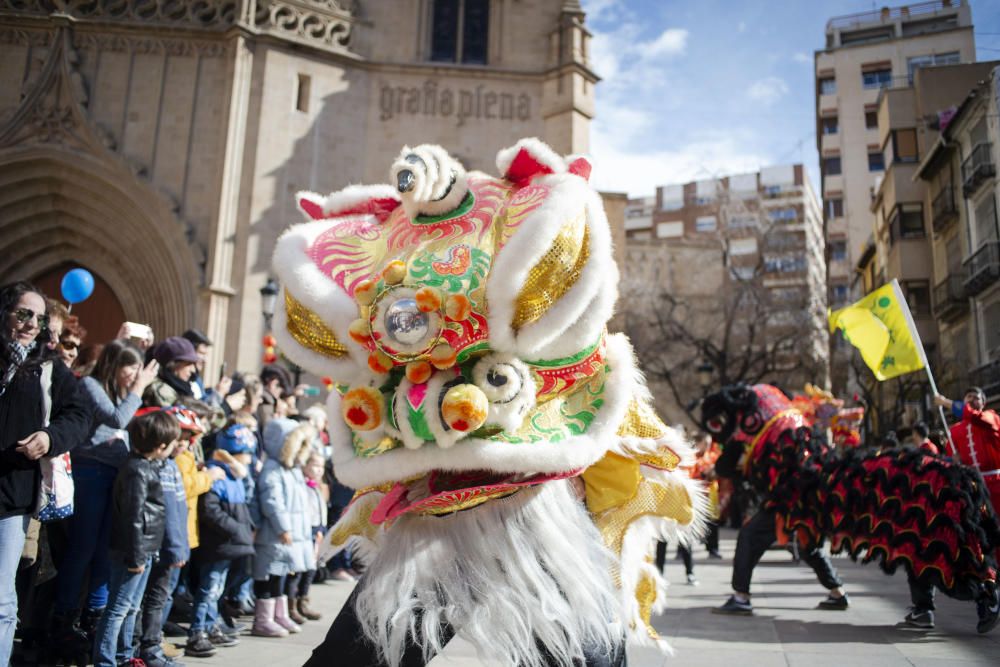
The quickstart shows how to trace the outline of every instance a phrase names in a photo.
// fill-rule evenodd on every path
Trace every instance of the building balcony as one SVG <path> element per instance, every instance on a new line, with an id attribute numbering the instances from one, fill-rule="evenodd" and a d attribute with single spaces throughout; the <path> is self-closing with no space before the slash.
<path id="1" fill-rule="evenodd" d="M 1000 394 L 1000 360 L 994 360 L 971 370 L 969 376 L 970 384 L 981 387 L 984 391 L 988 399 Z"/>
<path id="2" fill-rule="evenodd" d="M 963 195 L 967 198 L 973 195 L 983 183 L 995 176 L 995 166 L 992 156 L 992 144 L 988 142 L 981 142 L 974 147 L 969 155 L 962 163 Z"/>
<path id="3" fill-rule="evenodd" d="M 958 212 L 955 200 L 954 188 L 950 185 L 941 190 L 939 194 L 935 197 L 932 203 L 932 225 L 935 233 L 943 233 L 958 217 Z"/>
<path id="4" fill-rule="evenodd" d="M 969 296 L 976 296 L 990 286 L 1000 280 L 1000 241 L 991 241 L 981 245 L 979 249 L 963 263 L 967 273 L 963 284 Z"/>
<path id="5" fill-rule="evenodd" d="M 969 313 L 969 308 L 963 276 L 959 274 L 952 274 L 933 288 L 933 313 L 935 318 L 949 322 Z"/>

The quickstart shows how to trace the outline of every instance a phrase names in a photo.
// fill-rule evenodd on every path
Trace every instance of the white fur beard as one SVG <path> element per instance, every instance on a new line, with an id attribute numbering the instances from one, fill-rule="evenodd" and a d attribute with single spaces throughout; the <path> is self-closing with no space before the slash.
<path id="1" fill-rule="evenodd" d="M 481 658 L 524 667 L 545 666 L 535 640 L 543 645 L 559 665 L 572 665 L 587 652 L 609 653 L 623 641 L 615 591 L 609 574 L 611 556 L 581 503 L 571 493 L 566 481 L 555 481 L 445 517 L 404 516 L 385 535 L 363 581 L 356 608 L 362 627 L 390 667 L 398 666 L 410 637 L 419 637 L 426 661 L 443 649 L 442 624 L 449 624 L 476 647 Z"/>

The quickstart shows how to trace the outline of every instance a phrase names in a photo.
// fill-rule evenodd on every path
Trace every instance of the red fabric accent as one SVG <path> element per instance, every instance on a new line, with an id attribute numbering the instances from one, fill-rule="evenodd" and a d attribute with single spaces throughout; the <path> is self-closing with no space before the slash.
<path id="1" fill-rule="evenodd" d="M 529 152 L 525 149 L 521 148 L 511 163 L 503 177 L 519 186 L 526 185 L 534 176 L 554 173 L 552 169 L 539 161 Z"/>
<path id="2" fill-rule="evenodd" d="M 571 173 L 581 177 L 588 182 L 592 171 L 592 164 L 586 159 L 581 157 L 576 159 L 569 164 L 568 171 Z"/>
<path id="3" fill-rule="evenodd" d="M 924 439 L 924 441 L 920 444 L 920 448 L 932 454 L 937 455 L 940 453 L 936 445 L 932 441 L 928 439 Z"/>
<path id="4" fill-rule="evenodd" d="M 313 220 L 319 220 L 325 218 L 321 205 L 307 198 L 301 198 L 299 201 L 300 208 Z"/>
<path id="5" fill-rule="evenodd" d="M 983 473 L 1000 469 L 1000 416 L 993 410 L 974 411 L 967 403 L 964 408 L 962 421 L 952 426 L 950 432 L 960 461 L 966 465 L 977 465 Z M 989 491 L 994 509 L 1000 508 L 1000 475 L 993 475 L 985 479 Z M 972 455 L 973 445 L 975 449 L 975 459 Z M 970 430 L 972 438 L 971 446 L 969 440 Z"/>

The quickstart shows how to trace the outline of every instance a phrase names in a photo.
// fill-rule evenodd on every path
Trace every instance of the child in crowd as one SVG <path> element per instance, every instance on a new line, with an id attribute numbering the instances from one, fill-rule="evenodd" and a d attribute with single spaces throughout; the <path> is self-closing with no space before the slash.
<path id="1" fill-rule="evenodd" d="M 180 576 L 181 570 L 190 558 L 190 549 L 187 534 L 187 510 L 186 494 L 180 472 L 175 458 L 188 449 L 189 442 L 182 436 L 178 441 L 173 452 L 160 469 L 159 476 L 164 494 L 166 514 L 165 534 L 159 558 L 152 566 L 142 605 L 142 629 L 139 654 L 148 667 L 168 667 L 174 663 L 169 659 L 176 653 L 163 643 L 162 627 L 172 600 L 172 595 Z M 173 407 L 166 410 L 180 422 L 189 422 L 192 416 L 183 412 L 184 408 Z M 139 415 L 155 409 L 141 409 Z"/>
<path id="2" fill-rule="evenodd" d="M 133 637 L 135 621 L 154 559 L 160 550 L 165 528 L 165 501 L 158 469 L 172 452 L 180 435 L 180 429 L 175 418 L 164 411 L 156 411 L 133 419 L 129 426 L 131 453 L 118 472 L 113 493 L 111 535 L 111 562 L 108 603 L 98 623 L 94 647 L 94 662 L 97 667 L 111 667 L 133 658 Z"/>
<path id="3" fill-rule="evenodd" d="M 326 530 L 329 490 L 323 481 L 325 459 L 322 453 L 314 448 L 302 468 L 307 488 L 308 510 L 314 545 L 314 559 L 317 555 Z M 315 574 L 315 570 L 310 570 L 305 573 L 299 583 L 299 587 L 296 593 L 297 601 L 296 608 L 301 616 L 309 620 L 319 620 L 322 616 L 309 607 L 309 589 Z"/>
<path id="4" fill-rule="evenodd" d="M 208 492 L 200 497 L 198 508 L 200 515 L 200 546 L 197 554 L 200 576 L 199 584 L 194 597 L 194 615 L 185 652 L 186 656 L 205 657 L 213 654 L 217 646 L 229 647 L 237 644 L 238 640 L 224 633 L 219 625 L 219 602 L 223 593 L 232 560 L 253 554 L 253 526 L 246 500 L 246 489 L 242 481 L 248 474 L 254 438 L 250 430 L 241 424 L 232 424 L 216 436 L 216 448 L 207 467 L 224 471 L 225 478 L 214 482 Z"/>
<path id="5" fill-rule="evenodd" d="M 263 446 L 267 458 L 257 483 L 257 499 L 260 521 L 255 540 L 256 554 L 254 565 L 254 591 L 257 598 L 252 633 L 257 636 L 276 637 L 301 631 L 300 626 L 290 618 L 287 590 L 298 591 L 298 575 L 316 568 L 308 507 L 307 487 L 299 467 L 311 453 L 311 444 L 316 435 L 314 427 L 282 417 L 274 417 L 264 427 Z"/>

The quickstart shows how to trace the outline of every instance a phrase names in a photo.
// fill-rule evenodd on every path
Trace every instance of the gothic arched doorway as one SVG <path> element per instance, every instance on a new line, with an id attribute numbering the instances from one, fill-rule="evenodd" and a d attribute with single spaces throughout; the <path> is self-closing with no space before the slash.
<path id="1" fill-rule="evenodd" d="M 124 309 L 120 301 L 106 281 L 92 267 L 81 267 L 88 269 L 94 276 L 95 288 L 90 298 L 73 306 L 72 313 L 79 318 L 81 324 L 87 331 L 86 344 L 103 344 L 113 339 L 116 335 L 122 322 L 126 321 Z M 66 263 L 51 269 L 32 279 L 33 283 L 49 297 L 63 302 L 60 287 L 63 276 L 70 270 L 80 265 L 72 263 Z"/>

